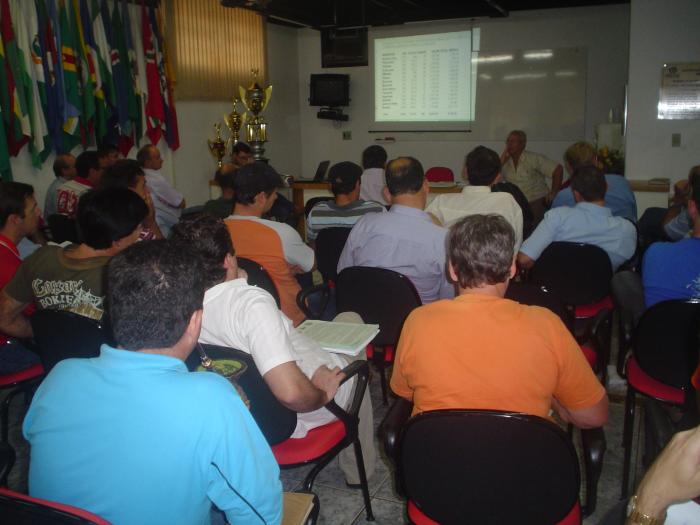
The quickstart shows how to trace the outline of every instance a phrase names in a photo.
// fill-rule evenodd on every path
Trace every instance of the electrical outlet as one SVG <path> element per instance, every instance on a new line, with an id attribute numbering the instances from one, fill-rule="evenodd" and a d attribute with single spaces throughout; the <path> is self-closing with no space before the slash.
<path id="1" fill-rule="evenodd" d="M 673 133 L 671 137 L 671 146 L 674 147 L 680 147 L 681 145 L 681 134 L 679 133 Z"/>
<path id="2" fill-rule="evenodd" d="M 343 140 L 352 140 L 352 133 L 350 130 L 346 130 L 342 132 L 342 136 Z"/>

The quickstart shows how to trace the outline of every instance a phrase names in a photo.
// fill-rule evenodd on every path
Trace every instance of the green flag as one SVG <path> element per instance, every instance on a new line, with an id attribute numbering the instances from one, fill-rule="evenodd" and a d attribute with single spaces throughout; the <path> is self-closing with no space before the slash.
<path id="1" fill-rule="evenodd" d="M 140 109 L 134 88 L 133 74 L 129 58 L 124 29 L 119 11 L 119 3 L 115 1 L 112 17 L 112 31 L 113 39 L 112 46 L 118 49 L 121 63 L 124 72 L 123 79 L 123 84 L 126 96 L 128 119 L 132 123 L 128 131 L 128 136 L 132 136 L 138 122 L 140 122 Z M 123 129 L 122 134 L 126 134 Z"/>
<path id="2" fill-rule="evenodd" d="M 112 69 L 110 53 L 110 47 L 107 38 L 101 11 L 98 0 L 91 0 L 90 11 L 91 15 L 93 43 L 97 56 L 96 68 L 98 83 L 96 91 L 97 102 L 96 107 L 96 135 L 102 142 L 109 131 L 109 124 L 116 107 L 116 96 L 112 73 Z"/>
<path id="3" fill-rule="evenodd" d="M 86 43 L 83 25 L 78 4 L 78 0 L 72 0 L 71 6 L 72 14 L 71 24 L 74 29 L 76 57 L 79 68 L 79 79 L 81 86 L 82 99 L 81 114 L 81 130 L 85 139 L 85 143 L 93 143 L 92 137 L 94 136 L 94 122 L 96 110 L 95 96 L 96 84 L 96 74 L 94 60 Z"/>
<path id="4" fill-rule="evenodd" d="M 80 117 L 80 109 L 82 105 L 82 97 L 79 80 L 77 62 L 77 39 L 75 28 L 69 24 L 70 12 L 70 2 L 59 0 L 59 11 L 61 43 L 62 47 L 61 51 L 64 80 L 65 102 L 62 124 L 63 132 L 63 149 L 68 152 L 81 142 L 79 121 Z"/>
<path id="5" fill-rule="evenodd" d="M 8 148 L 5 131 L 5 127 L 1 117 L 2 108 L 0 104 L 0 179 L 4 181 L 12 181 L 12 177 L 9 153 Z M 2 42 L 0 39 L 0 47 L 2 47 Z"/>

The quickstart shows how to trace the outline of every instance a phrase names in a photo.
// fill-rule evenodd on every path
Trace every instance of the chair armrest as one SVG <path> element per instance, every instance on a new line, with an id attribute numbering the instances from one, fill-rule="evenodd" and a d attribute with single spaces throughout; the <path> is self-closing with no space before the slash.
<path id="1" fill-rule="evenodd" d="M 0 486 L 5 486 L 7 481 L 7 477 L 13 466 L 15 461 L 15 453 L 13 448 L 7 443 L 0 443 Z"/>
<path id="2" fill-rule="evenodd" d="M 586 501 L 583 510 L 584 516 L 589 516 L 594 512 L 597 505 L 597 486 L 602 471 L 603 461 L 607 446 L 603 428 L 581 429 L 581 437 L 583 452 L 583 459 L 585 464 L 586 482 Z"/>
<path id="3" fill-rule="evenodd" d="M 296 299 L 297 305 L 308 319 L 320 319 L 324 312 L 329 302 L 331 292 L 329 285 L 324 283 L 305 288 L 298 293 Z M 307 304 L 307 299 L 311 296 L 318 293 L 321 293 L 321 298 L 318 311 L 316 312 L 311 309 Z"/>
<path id="4" fill-rule="evenodd" d="M 357 380 L 351 401 L 347 410 L 342 409 L 334 400 L 329 401 L 325 406 L 328 410 L 340 420 L 344 422 L 346 427 L 346 432 L 350 433 L 352 424 L 354 422 L 354 431 L 357 432 L 357 426 L 359 410 L 367 387 L 369 376 L 369 366 L 366 360 L 358 360 L 352 362 L 342 370 L 345 375 L 340 385 L 357 376 Z"/>
<path id="5" fill-rule="evenodd" d="M 414 405 L 409 401 L 403 398 L 399 397 L 394 402 L 389 409 L 378 430 L 379 439 L 383 446 L 386 454 L 396 466 L 398 463 L 398 444 L 401 431 L 405 423 L 410 417 Z"/>

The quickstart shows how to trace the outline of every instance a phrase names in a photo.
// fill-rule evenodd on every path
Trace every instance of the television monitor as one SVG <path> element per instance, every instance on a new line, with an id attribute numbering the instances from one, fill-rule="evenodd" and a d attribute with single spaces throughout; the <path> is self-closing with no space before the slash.
<path id="1" fill-rule="evenodd" d="M 336 108 L 349 105 L 349 75 L 339 74 L 312 74 L 310 78 L 310 96 L 309 101 L 311 106 L 316 106 Z"/>
<path id="2" fill-rule="evenodd" d="M 366 27 L 348 29 L 336 28 L 326 28 L 321 30 L 321 55 L 323 68 L 368 66 L 368 32 Z"/>

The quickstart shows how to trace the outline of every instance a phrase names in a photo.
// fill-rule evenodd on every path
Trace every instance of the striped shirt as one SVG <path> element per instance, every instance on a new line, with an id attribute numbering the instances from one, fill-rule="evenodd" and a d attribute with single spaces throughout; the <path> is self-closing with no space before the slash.
<path id="1" fill-rule="evenodd" d="M 306 221 L 306 235 L 307 241 L 314 241 L 321 229 L 332 227 L 343 227 L 352 228 L 357 221 L 364 215 L 368 213 L 381 213 L 387 211 L 382 205 L 376 202 L 358 199 L 349 204 L 342 206 L 337 205 L 334 201 L 324 201 L 320 202 L 313 207 Z"/>

